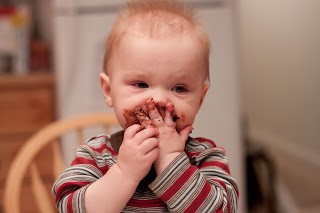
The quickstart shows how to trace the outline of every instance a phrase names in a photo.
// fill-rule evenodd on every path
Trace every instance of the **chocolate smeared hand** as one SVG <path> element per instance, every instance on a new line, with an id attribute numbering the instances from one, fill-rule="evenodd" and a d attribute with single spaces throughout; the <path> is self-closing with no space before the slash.
<path id="1" fill-rule="evenodd" d="M 138 120 L 138 124 L 140 124 L 144 127 L 147 128 L 152 126 L 153 125 L 151 120 L 149 119 L 148 115 L 148 111 L 146 105 L 141 105 L 143 106 L 137 107 L 134 109 L 134 114 L 137 120 Z"/>
<path id="2" fill-rule="evenodd" d="M 154 126 L 153 125 L 151 120 L 149 117 L 149 113 L 147 109 L 146 104 L 144 104 L 142 105 L 130 110 L 131 109 L 125 109 L 123 114 L 126 120 L 126 127 L 128 127 L 134 124 L 140 124 L 144 127 L 146 128 Z M 166 105 L 167 104 L 154 102 L 155 105 L 159 113 L 163 119 L 164 119 L 166 107 Z M 174 113 L 172 115 L 172 120 L 175 122 L 180 118 Z"/>

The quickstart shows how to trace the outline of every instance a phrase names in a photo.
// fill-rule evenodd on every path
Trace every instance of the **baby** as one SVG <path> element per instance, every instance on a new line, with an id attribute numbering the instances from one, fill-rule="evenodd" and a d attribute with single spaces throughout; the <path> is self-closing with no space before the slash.
<path id="1" fill-rule="evenodd" d="M 129 2 L 117 19 L 107 39 L 104 66 L 104 72 L 100 74 L 100 81 L 105 101 L 108 106 L 113 107 L 117 119 L 123 130 L 110 136 L 102 135 L 92 138 L 78 148 L 75 159 L 70 167 L 64 171 L 55 183 L 53 189 L 56 205 L 61 212 L 236 212 L 238 195 L 237 184 L 231 176 L 223 149 L 218 147 L 209 139 L 199 137 L 193 138 L 189 137 L 196 116 L 204 100 L 209 87 L 209 56 L 210 48 L 208 36 L 197 21 L 193 10 L 181 2 L 170 0 L 139 0 Z"/>

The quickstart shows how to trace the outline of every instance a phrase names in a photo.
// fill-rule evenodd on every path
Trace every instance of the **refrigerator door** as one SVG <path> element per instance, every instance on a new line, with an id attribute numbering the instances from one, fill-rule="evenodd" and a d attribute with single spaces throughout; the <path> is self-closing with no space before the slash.
<path id="1" fill-rule="evenodd" d="M 113 110 L 105 105 L 100 87 L 99 75 L 102 71 L 102 59 L 104 51 L 104 42 L 107 34 L 111 27 L 116 14 L 115 11 L 119 7 L 120 1 L 113 4 L 96 4 L 92 1 L 87 1 L 93 4 L 82 5 L 78 4 L 80 1 L 62 0 L 64 1 L 56 0 L 54 4 L 54 18 L 53 22 L 54 28 L 54 48 L 56 87 L 57 113 L 58 118 L 64 118 L 89 112 L 108 111 Z M 74 156 L 76 145 L 75 134 L 70 134 L 62 139 L 68 143 L 62 143 L 64 157 L 67 163 L 70 163 Z M 85 133 L 85 137 L 88 138 L 100 133 L 102 131 L 94 129 Z"/>
<path id="2" fill-rule="evenodd" d="M 99 73 L 102 72 L 102 60 L 104 49 L 104 42 L 107 34 L 110 29 L 115 17 L 117 9 L 121 1 L 112 4 L 108 1 L 104 1 L 104 4 L 100 3 L 103 1 L 64 1 L 56 0 L 55 5 L 54 31 L 55 33 L 55 62 L 57 85 L 57 111 L 58 117 L 66 117 L 87 112 L 111 110 L 105 106 L 100 89 L 99 80 Z"/>

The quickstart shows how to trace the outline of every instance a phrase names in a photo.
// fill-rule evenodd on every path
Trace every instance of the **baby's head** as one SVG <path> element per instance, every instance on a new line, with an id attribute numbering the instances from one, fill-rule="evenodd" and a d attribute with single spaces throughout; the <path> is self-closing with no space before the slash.
<path id="1" fill-rule="evenodd" d="M 209 63 L 210 43 L 208 37 L 196 19 L 193 10 L 188 6 L 173 0 L 141 0 L 129 2 L 116 21 L 106 43 L 106 49 L 104 67 L 104 73 L 100 74 L 100 79 L 105 99 L 108 106 L 114 107 L 115 113 L 122 127 L 126 128 L 125 112 L 143 105 L 149 98 L 160 104 L 173 103 L 176 115 L 181 119 L 177 120 L 177 129 L 179 130 L 188 125 L 192 125 L 201 106 L 208 88 L 209 76 Z"/>
<path id="2" fill-rule="evenodd" d="M 190 40 L 199 44 L 199 51 L 203 59 L 205 76 L 206 81 L 209 82 L 209 65 L 210 43 L 208 36 L 202 26 L 198 21 L 195 12 L 190 6 L 178 1 L 172 0 L 134 0 L 127 3 L 118 17 L 110 33 L 106 42 L 105 56 L 104 59 L 104 72 L 107 74 L 112 72 L 112 62 L 114 57 L 117 57 L 115 53 L 121 40 L 127 35 L 132 35 L 144 37 L 151 39 L 177 39 L 177 42 L 184 40 Z"/>

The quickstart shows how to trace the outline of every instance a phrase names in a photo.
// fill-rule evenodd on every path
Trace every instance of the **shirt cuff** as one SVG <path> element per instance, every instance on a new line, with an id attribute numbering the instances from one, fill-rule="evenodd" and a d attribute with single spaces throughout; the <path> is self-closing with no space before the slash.
<path id="1" fill-rule="evenodd" d="M 182 187 L 185 182 L 186 181 L 182 181 L 182 179 L 184 180 L 189 177 L 195 173 L 197 169 L 196 167 L 191 165 L 188 157 L 185 152 L 183 152 L 177 156 L 164 170 L 161 174 L 159 174 L 153 182 L 149 184 L 149 188 L 156 194 L 156 196 L 165 202 L 169 200 L 173 194 L 166 192 L 173 192 L 177 190 Z"/>
<path id="2" fill-rule="evenodd" d="M 72 206 L 73 212 L 82 213 L 86 213 L 85 202 L 85 195 L 87 188 L 92 184 L 89 184 L 85 186 L 76 191 L 73 197 L 72 204 Z"/>

